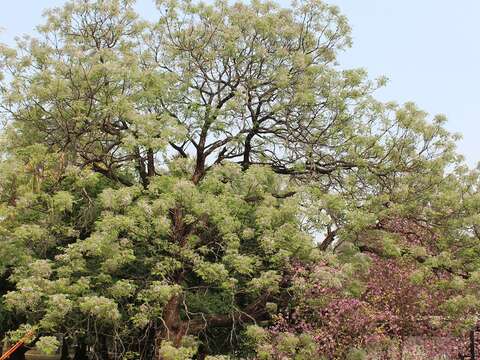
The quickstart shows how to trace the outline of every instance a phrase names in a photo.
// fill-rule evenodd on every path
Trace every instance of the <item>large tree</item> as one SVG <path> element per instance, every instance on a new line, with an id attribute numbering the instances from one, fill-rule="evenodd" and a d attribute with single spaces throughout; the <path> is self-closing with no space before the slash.
<path id="1" fill-rule="evenodd" d="M 443 128 L 444 116 L 431 118 L 412 103 L 400 105 L 375 101 L 374 92 L 385 80 L 370 81 L 363 69 L 341 70 L 335 56 L 351 44 L 349 25 L 337 8 L 315 0 L 296 3 L 286 9 L 272 2 L 232 3 L 220 1 L 210 4 L 183 1 L 157 1 L 158 21 L 148 22 L 137 17 L 132 0 L 76 0 L 46 12 L 46 23 L 38 28 L 39 36 L 19 38 L 15 48 L 1 47 L 0 106 L 5 123 L 0 181 L 0 268 L 6 308 L 42 335 L 61 334 L 78 344 L 77 355 L 82 357 L 88 348 L 100 357 L 178 359 L 215 354 L 262 357 L 242 334 L 250 323 L 272 330 L 283 319 L 306 308 L 315 311 L 315 325 L 322 334 L 322 321 L 341 301 L 362 302 L 362 316 L 390 301 L 370 296 L 372 288 L 391 291 L 379 284 L 378 263 L 389 261 L 407 274 L 392 280 L 410 278 L 422 284 L 427 298 L 442 291 L 435 299 L 436 312 L 427 311 L 401 291 L 414 315 L 442 317 L 444 323 L 454 316 L 466 316 L 458 328 L 471 323 L 479 303 L 473 297 L 478 285 L 479 219 L 478 173 L 464 168 L 454 146 L 455 138 Z M 314 275 L 320 264 L 331 269 L 335 291 L 321 281 L 314 290 L 298 289 L 297 274 L 299 267 Z M 390 337 L 416 335 L 411 322 L 391 322 Z M 339 343 L 335 356 L 366 343 L 355 340 Z M 322 356 L 324 342 L 318 342 L 301 356 Z M 304 305 L 298 294 L 306 294 L 321 303 Z M 293 333 L 300 331 L 296 319 L 283 328 Z M 379 314 L 375 314 L 364 331 L 375 329 Z M 375 260 L 373 269 L 360 252 Z"/>

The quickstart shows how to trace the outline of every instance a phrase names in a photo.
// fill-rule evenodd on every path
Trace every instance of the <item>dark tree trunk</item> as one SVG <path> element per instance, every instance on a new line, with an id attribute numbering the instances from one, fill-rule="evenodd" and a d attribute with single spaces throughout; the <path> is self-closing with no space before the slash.
<path id="1" fill-rule="evenodd" d="M 100 359 L 105 360 L 109 360 L 108 346 L 107 341 L 107 337 L 104 335 L 100 335 L 99 338 L 99 351 Z"/>
<path id="2" fill-rule="evenodd" d="M 145 162 L 142 156 L 139 148 L 136 148 L 135 154 L 137 163 L 136 167 L 141 180 L 142 184 L 144 188 L 147 188 L 149 182 L 148 179 L 148 174 L 146 169 L 145 168 Z"/>
<path id="3" fill-rule="evenodd" d="M 87 353 L 87 347 L 84 339 L 79 339 L 78 344 L 78 345 L 75 352 L 74 359 L 72 360 L 88 360 Z"/>
<path id="4" fill-rule="evenodd" d="M 198 184 L 205 174 L 205 159 L 203 153 L 198 153 L 197 156 L 196 164 L 194 173 L 192 177 L 192 181 L 194 184 Z"/>
<path id="5" fill-rule="evenodd" d="M 65 337 L 62 342 L 61 355 L 61 360 L 68 360 L 70 359 L 69 357 L 68 346 L 68 342 Z"/>
<path id="6" fill-rule="evenodd" d="M 149 149 L 147 153 L 147 171 L 148 177 L 151 177 L 156 175 L 154 153 L 152 149 Z"/>
<path id="7" fill-rule="evenodd" d="M 242 168 L 243 170 L 247 170 L 250 166 L 250 156 L 252 148 L 251 142 L 256 133 L 254 132 L 256 131 L 250 131 L 246 137 L 246 138 L 244 146 L 244 154 L 242 164 Z"/>
<path id="8" fill-rule="evenodd" d="M 180 317 L 180 306 L 181 296 L 175 296 L 165 305 L 162 327 L 157 332 L 155 342 L 156 354 L 155 358 L 158 360 L 163 360 L 159 352 L 163 341 L 169 341 L 176 347 L 180 346 L 181 342 L 187 331 L 187 325 Z"/>

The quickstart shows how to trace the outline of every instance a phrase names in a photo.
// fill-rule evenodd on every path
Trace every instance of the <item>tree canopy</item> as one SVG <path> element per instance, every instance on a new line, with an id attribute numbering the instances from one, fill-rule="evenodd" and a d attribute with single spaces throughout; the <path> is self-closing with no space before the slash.
<path id="1" fill-rule="evenodd" d="M 480 216 L 479 171 L 467 168 L 454 146 L 458 136 L 447 132 L 443 115 L 431 116 L 413 104 L 384 103 L 375 99 L 375 90 L 387 83 L 384 78 L 371 80 L 364 69 L 342 69 L 336 55 L 351 46 L 350 26 L 338 8 L 318 0 L 299 1 L 285 8 L 271 1 L 235 2 L 157 1 L 157 21 L 149 22 L 136 15 L 133 0 L 74 0 L 47 12 L 36 36 L 19 38 L 15 47 L 0 46 L 0 116 L 4 122 L 0 174 L 0 322 L 12 338 L 34 327 L 40 348 L 54 351 L 62 335 L 66 347 L 75 344 L 77 360 L 90 353 L 101 359 L 283 359 L 362 358 L 418 336 L 424 343 L 423 349 L 437 355 L 462 352 L 464 334 L 476 324 L 479 306 L 480 266 Z"/>

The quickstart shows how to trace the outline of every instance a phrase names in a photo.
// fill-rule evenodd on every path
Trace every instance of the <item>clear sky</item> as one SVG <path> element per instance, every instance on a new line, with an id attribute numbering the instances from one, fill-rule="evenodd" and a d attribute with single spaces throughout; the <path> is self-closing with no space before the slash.
<path id="1" fill-rule="evenodd" d="M 449 117 L 448 127 L 451 131 L 462 133 L 464 138 L 459 144 L 459 151 L 465 155 L 469 164 L 473 166 L 480 160 L 480 20 L 480 0 L 329 0 L 330 3 L 338 5 L 348 17 L 353 30 L 354 43 L 353 48 L 342 54 L 340 60 L 343 66 L 354 67 L 365 67 L 373 78 L 384 74 L 390 78 L 389 86 L 378 93 L 379 98 L 398 102 L 413 101 L 431 114 L 444 113 Z M 0 14 L 0 27 L 4 29 L 0 36 L 0 42 L 11 44 L 15 36 L 25 33 L 32 33 L 35 26 L 41 22 L 41 15 L 44 8 L 62 5 L 66 0 L 6 0 L 1 3 Z M 154 0 L 137 0 L 138 11 L 144 16 L 152 19 L 155 13 Z M 281 2 L 287 4 L 286 0 Z"/>

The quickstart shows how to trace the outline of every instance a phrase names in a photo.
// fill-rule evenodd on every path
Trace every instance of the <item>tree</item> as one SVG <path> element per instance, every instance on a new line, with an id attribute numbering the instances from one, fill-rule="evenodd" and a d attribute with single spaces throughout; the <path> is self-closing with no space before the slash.
<path id="1" fill-rule="evenodd" d="M 416 274 L 440 271 L 452 282 L 460 278 L 473 283 L 457 292 L 442 291 L 441 304 L 460 315 L 475 315 L 478 303 L 472 300 L 478 268 L 478 174 L 463 168 L 451 134 L 443 128 L 444 116 L 431 118 L 412 103 L 400 105 L 375 101 L 374 92 L 385 80 L 370 81 L 363 69 L 341 70 L 336 63 L 336 54 L 350 45 L 350 28 L 337 8 L 316 0 L 306 1 L 284 9 L 272 2 L 230 3 L 218 1 L 213 4 L 157 1 L 158 21 L 149 24 L 134 13 L 132 0 L 77 0 L 47 12 L 37 38 L 23 37 L 14 49 L 1 47 L 1 110 L 6 123 L 0 182 L 0 212 L 1 270 L 9 292 L 4 295 L 6 307 L 46 336 L 59 332 L 78 344 L 78 356 L 84 355 L 87 343 L 97 355 L 107 360 L 110 351 L 123 358 L 186 359 L 208 355 L 253 356 L 248 346 L 248 325 L 254 323 L 267 329 L 274 325 L 278 314 L 289 312 L 298 291 L 291 277 L 298 266 L 314 270 L 327 256 L 337 260 L 325 264 L 346 279 L 333 301 L 338 303 L 362 297 L 373 275 L 367 262 L 358 263 L 358 252 L 376 254 L 401 267 L 405 257 Z M 388 226 L 404 219 L 427 244 L 404 241 Z M 309 356 L 319 356 L 324 349 L 317 342 Z M 346 341 L 345 348 L 365 344 Z M 445 279 L 429 279 L 433 287 Z M 365 306 L 380 306 L 364 298 Z M 322 320 L 312 324 L 322 331 Z M 437 290 L 425 287 L 428 295 Z"/>

